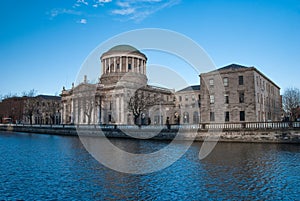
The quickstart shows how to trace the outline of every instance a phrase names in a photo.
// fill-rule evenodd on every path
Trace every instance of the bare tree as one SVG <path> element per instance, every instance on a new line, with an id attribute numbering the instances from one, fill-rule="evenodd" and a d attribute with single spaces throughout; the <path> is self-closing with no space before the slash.
<path id="1" fill-rule="evenodd" d="M 59 102 L 53 100 L 49 102 L 47 102 L 49 103 L 45 105 L 43 113 L 47 114 L 47 115 L 50 119 L 50 121 L 51 119 L 50 124 L 54 124 L 55 122 L 55 117 L 60 109 L 60 105 Z"/>
<path id="2" fill-rule="evenodd" d="M 95 86 L 87 83 L 84 83 L 75 90 L 74 91 L 75 98 L 80 100 L 80 104 L 78 106 L 83 113 L 84 115 L 84 119 L 87 119 L 87 123 L 90 124 L 92 119 L 93 110 L 95 110 L 97 106 L 97 101 L 96 103 L 95 96 L 96 90 Z"/>
<path id="3" fill-rule="evenodd" d="M 4 100 L 5 99 L 14 97 L 18 97 L 18 94 L 14 93 L 14 94 L 10 92 L 10 93 L 4 95 L 0 95 L 0 101 Z"/>
<path id="4" fill-rule="evenodd" d="M 84 99 L 83 104 L 83 111 L 87 118 L 87 123 L 89 124 L 91 123 L 92 113 L 93 110 L 96 106 L 95 98 L 91 97 L 88 97 Z"/>
<path id="5" fill-rule="evenodd" d="M 149 96 L 145 96 L 145 92 L 141 89 L 137 89 L 134 93 L 133 96 L 130 97 L 128 104 L 128 110 L 131 111 L 134 117 L 134 122 L 137 126 L 138 122 L 138 121 L 141 116 L 141 115 L 146 109 L 160 101 L 160 98 L 150 98 Z"/>
<path id="6" fill-rule="evenodd" d="M 34 97 L 36 95 L 37 91 L 38 90 L 33 89 L 29 90 L 27 93 L 27 91 L 23 91 L 22 94 L 23 98 L 24 96 L 27 97 Z"/>
<path id="7" fill-rule="evenodd" d="M 300 90 L 297 88 L 287 88 L 284 93 L 282 98 L 283 106 L 284 111 L 290 116 L 290 120 L 295 120 L 296 116 L 296 108 L 300 106 Z"/>
<path id="8" fill-rule="evenodd" d="M 31 126 L 33 121 L 33 116 L 37 108 L 37 102 L 35 98 L 34 97 L 31 97 L 27 98 L 24 102 L 24 116 L 27 116 L 29 118 L 30 124 Z"/>

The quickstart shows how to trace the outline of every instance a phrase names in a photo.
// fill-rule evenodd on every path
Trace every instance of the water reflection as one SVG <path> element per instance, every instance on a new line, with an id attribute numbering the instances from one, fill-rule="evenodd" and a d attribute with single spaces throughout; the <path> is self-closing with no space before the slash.
<path id="1" fill-rule="evenodd" d="M 219 143 L 211 154 L 202 161 L 197 158 L 202 143 L 194 143 L 183 157 L 164 170 L 144 175 L 135 175 L 120 173 L 109 169 L 98 163 L 84 148 L 77 137 L 65 137 L 19 133 L 8 133 L 0 132 L 0 200 L 14 200 L 18 199 L 29 200 L 51 200 L 56 199 L 63 200 L 67 199 L 92 200 L 200 200 L 214 199 L 225 200 L 231 199 L 238 200 L 296 200 L 300 191 L 299 183 L 300 179 L 300 146 L 283 144 L 261 144 Z M 150 141 L 118 139 L 112 139 L 113 143 L 122 149 L 136 153 L 150 153 L 166 146 L 169 142 L 159 141 Z M 181 149 L 181 142 L 177 142 L 173 150 L 175 152 Z M 140 167 L 152 165 L 150 161 L 145 161 Z M 122 156 L 116 156 L 117 160 L 122 160 Z"/>

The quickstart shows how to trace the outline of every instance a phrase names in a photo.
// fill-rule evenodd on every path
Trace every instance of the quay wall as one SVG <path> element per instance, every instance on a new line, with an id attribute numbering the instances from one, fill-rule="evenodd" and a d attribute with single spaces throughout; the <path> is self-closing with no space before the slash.
<path id="1" fill-rule="evenodd" d="M 136 138 L 143 139 L 166 140 L 188 140 L 203 141 L 236 142 L 271 143 L 300 143 L 300 127 L 273 127 L 263 128 L 239 126 L 237 127 L 205 127 L 197 125 L 181 126 L 174 126 L 169 129 L 165 126 L 152 127 L 143 127 L 112 125 L 101 126 L 97 125 L 79 125 L 77 126 L 71 125 L 17 125 L 2 124 L 0 127 L 0 131 L 22 132 L 31 133 L 57 135 L 66 136 L 92 136 L 103 137 L 104 135 L 109 138 Z"/>

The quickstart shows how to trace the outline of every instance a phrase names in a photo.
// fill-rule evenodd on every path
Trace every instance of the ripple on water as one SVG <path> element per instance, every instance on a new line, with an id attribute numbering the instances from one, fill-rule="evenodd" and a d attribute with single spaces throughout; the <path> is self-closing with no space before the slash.
<path id="1" fill-rule="evenodd" d="M 1 132 L 0 137 L 0 200 L 15 200 L 19 199 L 30 200 L 75 200 L 197 200 L 205 200 L 209 199 L 220 200 L 278 200 L 282 199 L 291 200 L 298 199 L 300 175 L 300 147 L 295 145 L 257 144 L 219 143 L 211 154 L 203 160 L 197 159 L 201 143 L 194 143 L 185 155 L 168 168 L 158 172 L 142 175 L 133 175 L 120 173 L 108 169 L 100 164 L 90 155 L 86 151 L 78 139 L 74 137 L 63 137 L 44 135 L 33 135 L 21 133 L 5 133 Z M 134 140 L 114 139 L 115 144 L 129 151 L 140 153 L 149 153 L 165 146 L 168 142 Z M 174 153 L 182 147 L 179 142 L 174 148 Z M 162 163 L 169 158 L 162 158 Z M 152 165 L 148 161 L 145 166 Z"/>

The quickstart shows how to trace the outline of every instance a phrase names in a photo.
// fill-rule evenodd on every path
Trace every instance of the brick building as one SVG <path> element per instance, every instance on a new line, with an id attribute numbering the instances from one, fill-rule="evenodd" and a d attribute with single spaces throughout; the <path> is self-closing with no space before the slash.
<path id="1" fill-rule="evenodd" d="M 41 95 L 33 97 L 13 97 L 4 99 L 0 103 L 0 123 L 16 123 L 49 124 L 61 124 L 61 112 L 60 114 L 61 97 L 57 96 Z"/>

